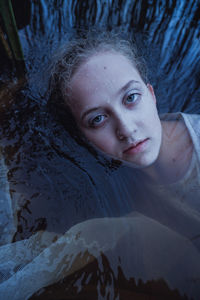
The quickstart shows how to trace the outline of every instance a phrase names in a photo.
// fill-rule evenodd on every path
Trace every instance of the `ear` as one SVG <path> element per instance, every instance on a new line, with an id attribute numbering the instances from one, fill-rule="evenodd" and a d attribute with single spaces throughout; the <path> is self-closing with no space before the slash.
<path id="1" fill-rule="evenodd" d="M 153 87 L 152 85 L 148 83 L 147 86 L 152 96 L 155 103 L 156 103 L 156 98 Z"/>

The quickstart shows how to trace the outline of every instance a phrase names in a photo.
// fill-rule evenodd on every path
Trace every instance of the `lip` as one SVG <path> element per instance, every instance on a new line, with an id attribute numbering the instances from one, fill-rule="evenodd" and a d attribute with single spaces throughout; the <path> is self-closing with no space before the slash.
<path id="1" fill-rule="evenodd" d="M 137 142 L 130 145 L 130 147 L 129 147 L 122 152 L 127 155 L 135 154 L 141 152 L 145 150 L 148 139 L 148 138 Z"/>

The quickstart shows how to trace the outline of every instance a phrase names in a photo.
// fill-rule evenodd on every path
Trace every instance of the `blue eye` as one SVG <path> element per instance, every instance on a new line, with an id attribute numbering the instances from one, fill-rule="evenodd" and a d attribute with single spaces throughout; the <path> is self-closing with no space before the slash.
<path id="1" fill-rule="evenodd" d="M 133 94 L 129 94 L 126 98 L 125 101 L 127 104 L 131 104 L 137 101 L 140 95 L 139 93 L 131 93 Z"/>
<path id="2" fill-rule="evenodd" d="M 96 126 L 101 125 L 101 122 L 102 124 L 106 117 L 105 115 L 98 115 L 90 121 L 90 125 L 93 127 L 98 127 Z"/>

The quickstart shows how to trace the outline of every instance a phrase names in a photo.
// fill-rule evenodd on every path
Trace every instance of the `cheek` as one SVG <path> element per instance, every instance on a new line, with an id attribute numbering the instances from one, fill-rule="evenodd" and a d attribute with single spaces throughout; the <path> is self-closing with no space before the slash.
<path id="1" fill-rule="evenodd" d="M 161 136 L 161 124 L 157 109 L 155 104 L 154 103 L 150 103 L 151 105 L 146 106 L 144 110 L 143 109 L 143 114 L 140 115 L 144 116 L 141 118 L 142 122 L 141 126 L 141 130 L 145 131 L 145 135 L 146 134 L 152 137 L 160 142 Z"/>
<path id="2" fill-rule="evenodd" d="M 115 144 L 115 140 L 113 136 L 108 132 L 104 130 L 101 131 L 95 130 L 91 132 L 86 130 L 84 133 L 87 139 L 95 146 L 102 151 L 108 154 L 114 154 Z"/>
<path id="3" fill-rule="evenodd" d="M 150 104 L 146 106 L 144 110 L 144 119 L 143 119 L 145 122 L 147 127 L 148 126 L 150 128 L 154 127 L 160 123 L 160 120 L 158 114 L 157 108 L 154 102 L 152 101 L 148 103 Z M 155 127 L 154 129 L 156 129 Z"/>
<path id="4" fill-rule="evenodd" d="M 151 135 L 159 141 L 160 141 L 161 137 L 161 124 L 159 116 L 157 110 L 155 110 L 154 113 L 153 113 L 151 118 L 147 124 L 148 127 L 149 125 L 149 130 L 151 130 Z"/>

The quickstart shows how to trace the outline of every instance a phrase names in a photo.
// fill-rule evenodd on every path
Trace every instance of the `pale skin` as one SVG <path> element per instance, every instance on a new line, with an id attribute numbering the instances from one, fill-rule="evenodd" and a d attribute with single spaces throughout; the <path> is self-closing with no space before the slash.
<path id="1" fill-rule="evenodd" d="M 107 51 L 93 55 L 84 63 L 80 66 L 71 79 L 69 95 L 71 100 L 70 107 L 79 127 L 88 140 L 96 147 L 105 153 L 113 157 L 126 162 L 135 168 L 138 168 L 145 172 L 154 183 L 171 183 L 180 179 L 186 172 L 190 163 L 193 149 L 191 139 L 183 123 L 178 121 L 168 122 L 161 122 L 158 115 L 156 104 L 156 99 L 153 88 L 150 84 L 145 84 L 134 65 L 128 58 L 121 54 L 116 52 Z"/>

